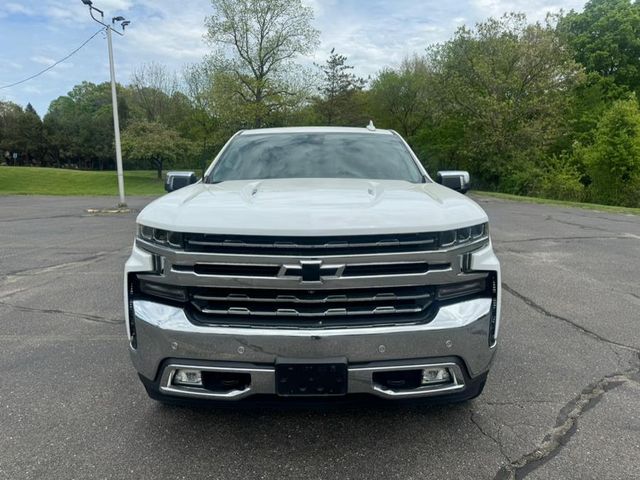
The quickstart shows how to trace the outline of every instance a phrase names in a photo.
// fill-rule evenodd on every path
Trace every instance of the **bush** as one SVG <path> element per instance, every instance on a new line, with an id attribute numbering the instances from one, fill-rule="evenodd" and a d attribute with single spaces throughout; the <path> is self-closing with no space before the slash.
<path id="1" fill-rule="evenodd" d="M 498 191 L 511 194 L 528 196 L 537 194 L 540 178 L 540 174 L 538 170 L 531 168 L 519 170 L 511 170 L 505 175 L 501 179 L 499 184 Z"/>
<path id="2" fill-rule="evenodd" d="M 585 197 L 585 188 L 581 180 L 582 176 L 577 166 L 571 162 L 571 158 L 565 155 L 559 156 L 554 156 L 549 158 L 540 178 L 539 194 L 543 197 L 561 200 L 578 201 L 584 201 Z"/>
<path id="3" fill-rule="evenodd" d="M 588 189 L 590 200 L 595 202 L 633 207 L 640 206 L 640 111 L 637 100 L 633 97 L 625 100 L 616 101 L 604 115 L 597 126 L 593 144 L 586 146 L 578 146 L 574 148 L 574 154 L 577 160 L 584 163 L 590 182 Z"/>
<path id="4" fill-rule="evenodd" d="M 498 190 L 505 193 L 528 196 L 537 195 L 540 189 L 540 184 L 542 176 L 542 169 L 538 166 L 540 162 L 533 151 L 519 152 L 516 156 L 511 158 L 504 166 L 505 172 L 499 176 Z"/>

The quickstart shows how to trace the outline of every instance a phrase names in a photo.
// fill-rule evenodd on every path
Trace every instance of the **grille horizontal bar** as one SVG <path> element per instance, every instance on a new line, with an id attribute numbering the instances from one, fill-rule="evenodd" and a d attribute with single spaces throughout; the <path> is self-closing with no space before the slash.
<path id="1" fill-rule="evenodd" d="M 436 232 L 403 234 L 311 237 L 284 237 L 229 235 L 220 235 L 189 233 L 184 234 L 185 250 L 190 252 L 255 254 L 260 255 L 299 255 L 303 256 L 380 253 L 425 251 L 436 250 L 439 245 L 439 234 Z"/>
<path id="2" fill-rule="evenodd" d="M 374 276 L 420 274 L 430 271 L 446 270 L 451 267 L 449 263 L 430 264 L 423 262 L 397 262 L 395 263 L 375 263 L 360 265 L 348 265 L 343 268 L 334 268 L 323 271 L 322 277 L 332 277 L 338 275 L 342 277 Z M 193 265 L 173 265 L 172 270 L 180 272 L 193 272 L 200 275 L 248 277 L 277 277 L 281 275 L 288 277 L 302 276 L 288 271 L 291 269 L 286 269 L 281 273 L 281 265 L 263 265 L 219 263 L 197 263 Z"/>
<path id="3" fill-rule="evenodd" d="M 297 309 L 292 309 L 262 310 L 254 310 L 244 307 L 231 307 L 226 309 L 205 308 L 201 310 L 202 313 L 216 315 L 235 315 L 252 316 L 275 317 L 281 316 L 304 317 L 311 317 L 316 318 L 330 316 L 349 316 L 364 315 L 387 314 L 399 314 L 403 313 L 408 314 L 421 312 L 423 309 L 418 307 L 406 308 L 397 308 L 390 305 L 385 307 L 376 307 L 372 309 L 355 309 L 337 308 L 313 311 L 301 311 Z"/>
<path id="4" fill-rule="evenodd" d="M 191 288 L 189 292 L 191 298 L 195 300 L 225 302 L 236 303 L 234 302 L 313 304 L 370 302 L 420 300 L 432 298 L 433 292 L 431 288 L 423 287 L 408 287 L 404 288 L 377 290 L 355 290 L 339 292 L 331 291 L 297 291 L 254 289 L 228 289 L 206 288 Z"/>
<path id="5" fill-rule="evenodd" d="M 425 286 L 378 289 L 359 289 L 346 292 L 326 290 L 313 291 L 285 291 L 281 290 L 194 288 L 189 289 L 189 299 L 198 312 L 207 315 L 239 318 L 268 317 L 275 319 L 279 317 L 299 317 L 318 320 L 329 317 L 333 319 L 340 317 L 375 316 L 392 316 L 402 314 L 410 315 L 424 313 L 430 306 L 435 296 L 434 288 Z"/>

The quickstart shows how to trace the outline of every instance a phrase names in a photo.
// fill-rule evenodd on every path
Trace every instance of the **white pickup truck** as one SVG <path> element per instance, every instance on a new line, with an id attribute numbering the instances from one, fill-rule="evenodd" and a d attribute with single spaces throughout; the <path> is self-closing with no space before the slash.
<path id="1" fill-rule="evenodd" d="M 474 202 L 463 195 L 469 180 L 467 172 L 439 172 L 434 183 L 405 141 L 396 132 L 371 128 L 306 127 L 247 130 L 234 134 L 199 181 L 152 201 L 137 217 L 137 238 L 125 267 L 125 316 L 132 360 L 150 397 L 165 402 L 251 403 L 262 400 L 328 401 L 369 399 L 463 401 L 481 394 L 495 352 L 500 319 L 500 268 L 490 241 L 487 214 Z"/>

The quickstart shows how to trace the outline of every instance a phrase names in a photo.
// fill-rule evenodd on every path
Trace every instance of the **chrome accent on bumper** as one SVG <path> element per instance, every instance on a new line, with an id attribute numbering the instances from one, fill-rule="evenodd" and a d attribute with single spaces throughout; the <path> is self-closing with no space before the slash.
<path id="1" fill-rule="evenodd" d="M 158 373 L 164 376 L 167 372 L 157 372 L 165 359 L 184 359 L 185 365 L 200 361 L 222 364 L 231 362 L 255 369 L 258 376 L 270 376 L 277 357 L 287 357 L 316 359 L 343 356 L 349 361 L 349 393 L 363 392 L 397 398 L 393 393 L 373 389 L 371 381 L 372 369 L 357 364 L 388 362 L 408 368 L 413 364 L 428 364 L 428 358 L 447 357 L 459 357 L 472 378 L 488 371 L 496 349 L 487 345 L 491 299 L 481 298 L 442 307 L 434 319 L 428 324 L 317 329 L 224 327 L 194 325 L 189 321 L 182 309 L 144 300 L 134 300 L 134 307 L 138 344 L 136 349 L 130 349 L 132 360 L 139 373 L 149 379 L 154 379 Z M 273 393 L 276 384 L 270 380 L 259 380 L 258 384 L 250 386 L 248 391 L 233 392 L 222 398 L 239 398 L 255 393 Z M 455 391 L 457 385 L 447 385 L 455 390 L 441 390 L 426 389 L 415 394 L 433 395 Z M 463 389 L 463 376 L 458 369 L 454 375 Z M 169 384 L 163 383 L 164 387 L 173 388 Z M 166 393 L 179 394 L 173 391 Z"/>
<path id="2" fill-rule="evenodd" d="M 183 309 L 163 304 L 145 300 L 134 300 L 134 310 L 137 322 L 141 320 L 156 327 L 181 332 L 209 335 L 237 336 L 296 337 L 324 337 L 374 334 L 379 335 L 386 335 L 405 332 L 430 331 L 463 327 L 490 313 L 491 298 L 479 298 L 441 307 L 433 320 L 429 323 L 413 325 L 377 326 L 347 328 L 307 329 L 282 328 L 208 326 L 195 325 L 189 321 Z"/>
<path id="3" fill-rule="evenodd" d="M 217 399 L 222 400 L 239 400 L 257 392 L 264 393 L 274 393 L 275 377 L 275 369 L 267 367 L 234 367 L 186 364 L 172 363 L 165 367 L 160 382 L 160 388 L 161 392 L 180 396 Z M 181 368 L 196 368 L 202 371 L 233 372 L 249 373 L 251 376 L 251 385 L 241 390 L 232 390 L 225 392 L 218 392 L 208 391 L 202 388 L 173 385 L 173 380 L 176 370 Z"/>
<path id="4" fill-rule="evenodd" d="M 162 393 L 184 397 L 223 400 L 239 400 L 254 394 L 275 394 L 275 369 L 271 367 L 264 367 L 254 366 L 240 367 L 217 365 L 203 365 L 196 362 L 186 363 L 172 362 L 165 366 L 160 381 L 159 389 Z M 452 362 L 440 363 L 419 362 L 400 365 L 395 365 L 364 367 L 348 367 L 348 383 L 349 393 L 369 393 L 384 398 L 394 399 L 433 396 L 453 393 L 465 390 L 464 376 L 458 364 Z M 196 369 L 203 371 L 232 372 L 250 373 L 251 377 L 251 384 L 244 389 L 221 392 L 216 392 L 196 387 L 174 385 L 173 380 L 176 370 L 181 368 Z M 414 370 L 431 367 L 447 367 L 453 376 L 452 381 L 441 385 L 425 386 L 409 390 L 395 390 L 378 385 L 373 382 L 373 373 L 387 371 Z"/>
<path id="5" fill-rule="evenodd" d="M 426 363 L 372 367 L 361 367 L 349 368 L 349 385 L 353 382 L 358 382 L 360 388 L 355 388 L 354 391 L 371 393 L 384 398 L 404 398 L 421 397 L 454 393 L 465 389 L 464 376 L 458 364 L 450 362 L 445 363 Z M 430 367 L 444 367 L 448 368 L 452 375 L 452 381 L 442 385 L 425 386 L 409 390 L 395 390 L 377 385 L 373 382 L 372 375 L 375 372 L 422 369 Z"/>

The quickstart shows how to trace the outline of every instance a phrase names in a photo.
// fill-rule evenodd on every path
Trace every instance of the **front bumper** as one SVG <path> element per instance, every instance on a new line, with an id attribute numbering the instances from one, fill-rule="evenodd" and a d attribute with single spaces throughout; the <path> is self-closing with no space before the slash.
<path id="1" fill-rule="evenodd" d="M 133 305 L 134 318 L 137 335 L 137 348 L 130 348 L 132 360 L 140 375 L 156 384 L 161 394 L 181 397 L 223 400 L 238 400 L 254 395 L 275 394 L 275 362 L 282 357 L 303 359 L 346 358 L 348 366 L 348 394 L 372 394 L 379 397 L 395 399 L 453 394 L 462 392 L 469 388 L 475 379 L 487 374 L 495 352 L 495 345 L 489 346 L 491 299 L 480 298 L 443 307 L 429 324 L 345 329 L 271 329 L 198 326 L 189 321 L 182 309 L 144 300 L 134 300 Z M 213 371 L 242 372 L 251 374 L 251 384 L 243 389 L 224 392 L 214 392 L 171 384 L 172 372 L 181 366 Z M 432 366 L 446 366 L 452 374 L 452 381 L 444 385 L 428 386 L 410 390 L 395 390 L 376 384 L 372 373 L 380 371 L 419 369 Z"/>
<path id="2" fill-rule="evenodd" d="M 348 393 L 395 399 L 418 397 L 470 397 L 480 390 L 494 357 L 501 316 L 500 266 L 490 244 L 471 253 L 467 267 L 471 271 L 494 272 L 497 280 L 497 293 L 492 314 L 492 298 L 477 298 L 441 307 L 433 320 L 424 324 L 346 328 L 258 328 L 199 325 L 192 323 L 181 308 L 147 300 L 128 298 L 128 276 L 133 273 L 150 271 L 153 267 L 151 254 L 134 245 L 132 254 L 125 266 L 124 288 L 126 329 L 132 344 L 130 351 L 133 362 L 150 394 L 156 397 L 183 399 L 187 398 L 225 401 L 255 398 L 275 393 L 275 363 L 283 358 L 314 361 L 335 358 L 344 358 L 348 366 Z M 212 392 L 171 385 L 171 372 L 179 365 L 192 366 L 226 372 L 243 371 L 251 374 L 251 386 L 236 391 Z M 394 391 L 376 384 L 373 379 L 375 371 L 406 370 L 445 364 L 454 378 L 449 384 L 418 388 L 411 391 Z"/>

